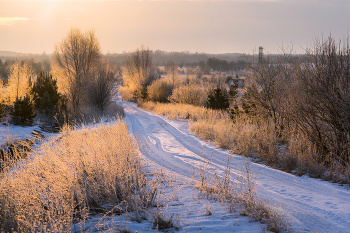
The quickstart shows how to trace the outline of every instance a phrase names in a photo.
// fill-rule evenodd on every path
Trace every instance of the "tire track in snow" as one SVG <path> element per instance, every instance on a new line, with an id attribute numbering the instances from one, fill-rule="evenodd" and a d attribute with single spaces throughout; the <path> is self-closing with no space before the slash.
<path id="1" fill-rule="evenodd" d="M 250 163 L 250 167 L 254 175 L 256 176 L 257 192 L 258 197 L 267 199 L 276 206 L 280 206 L 291 215 L 297 231 L 306 231 L 315 230 L 315 232 L 350 232 L 350 191 L 336 184 L 305 177 L 298 177 L 266 166 L 262 164 Z M 148 158 L 161 166 L 171 170 L 179 174 L 191 177 L 193 166 L 198 167 L 200 161 L 206 162 L 210 161 L 217 171 L 223 170 L 228 155 L 227 151 L 220 149 L 213 150 L 214 146 L 209 143 L 201 141 L 186 130 L 180 129 L 176 126 L 183 126 L 187 122 L 180 122 L 172 121 L 140 109 L 133 103 L 122 102 L 126 113 L 126 121 L 130 130 L 137 138 L 141 149 L 144 148 Z M 230 167 L 237 174 L 241 174 L 240 170 L 248 159 L 233 154 Z M 203 155 L 207 156 L 204 160 Z"/>

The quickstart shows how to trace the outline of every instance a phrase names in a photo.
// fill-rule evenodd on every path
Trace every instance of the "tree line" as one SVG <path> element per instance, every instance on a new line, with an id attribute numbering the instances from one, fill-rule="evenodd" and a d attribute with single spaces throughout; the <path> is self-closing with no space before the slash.
<path id="1" fill-rule="evenodd" d="M 164 77 L 158 72 L 156 67 L 153 62 L 152 51 L 147 48 L 141 47 L 129 55 L 127 60 L 123 69 L 123 84 L 119 89 L 123 99 L 129 101 L 143 101 L 166 102 L 184 103 L 216 109 L 227 109 L 230 104 L 230 98 L 234 98 L 235 91 L 238 87 L 238 80 L 233 81 L 234 85 L 229 86 L 228 83 L 233 78 L 221 75 L 212 76 L 204 73 L 201 68 L 192 74 L 192 68 L 188 68 L 190 75 L 186 75 L 185 79 L 179 77 L 179 65 L 174 61 L 168 62 L 165 66 L 165 72 L 161 73 L 167 75 Z M 210 57 L 209 62 L 215 60 Z M 215 59 L 219 61 L 227 62 L 227 61 Z"/>
<path id="2" fill-rule="evenodd" d="M 1 79 L 0 86 L 0 119 L 10 115 L 12 123 L 25 125 L 28 124 L 33 124 L 34 117 L 39 114 L 46 120 L 50 122 L 58 121 L 62 122 L 71 120 L 79 116 L 85 108 L 92 108 L 102 113 L 111 102 L 113 96 L 115 77 L 114 73 L 102 55 L 99 41 L 96 37 L 94 31 L 83 32 L 76 28 L 72 28 L 64 39 L 55 45 L 55 49 L 50 63 L 49 68 L 40 62 L 36 63 L 32 60 L 10 61 L 0 62 Z"/>

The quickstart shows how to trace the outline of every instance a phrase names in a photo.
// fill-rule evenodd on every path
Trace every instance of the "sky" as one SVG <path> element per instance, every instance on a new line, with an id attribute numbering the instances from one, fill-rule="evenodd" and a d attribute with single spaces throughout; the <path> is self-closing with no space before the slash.
<path id="1" fill-rule="evenodd" d="M 100 41 L 103 53 L 119 53 L 132 51 L 143 45 L 153 50 L 201 52 L 210 53 L 253 53 L 257 51 L 259 46 L 263 46 L 266 53 L 279 53 L 289 47 L 293 47 L 294 52 L 303 53 L 305 49 L 311 46 L 315 38 L 326 38 L 331 35 L 337 40 L 344 40 L 349 36 L 350 13 L 350 0 L 115 0 L 0 0 L 0 50 L 27 53 L 52 53 L 56 43 L 62 41 L 72 27 L 77 27 L 84 31 L 94 29 L 96 34 Z"/>

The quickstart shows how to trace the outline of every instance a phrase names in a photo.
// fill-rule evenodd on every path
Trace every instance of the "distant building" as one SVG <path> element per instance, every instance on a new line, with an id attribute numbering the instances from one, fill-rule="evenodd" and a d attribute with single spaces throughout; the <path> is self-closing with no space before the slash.
<path id="1" fill-rule="evenodd" d="M 259 48 L 259 53 L 258 62 L 259 64 L 263 62 L 263 48 L 261 45 Z"/>

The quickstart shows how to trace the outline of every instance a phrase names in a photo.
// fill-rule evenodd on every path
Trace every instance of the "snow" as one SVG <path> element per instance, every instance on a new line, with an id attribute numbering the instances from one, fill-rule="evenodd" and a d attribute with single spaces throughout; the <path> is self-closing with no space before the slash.
<path id="1" fill-rule="evenodd" d="M 173 232 L 205 232 L 209 233 L 216 232 L 245 232 L 259 233 L 263 231 L 260 223 L 250 221 L 248 217 L 244 216 L 239 216 L 238 213 L 229 213 L 225 207 L 220 203 L 213 201 L 198 198 L 198 192 L 190 185 L 179 185 L 178 181 L 175 187 L 171 187 L 174 191 L 170 190 L 169 185 L 162 190 L 163 199 L 167 199 L 167 197 L 172 196 L 175 191 L 176 195 L 170 201 L 164 200 L 165 206 L 157 210 L 157 208 L 151 208 L 150 213 L 146 215 L 146 219 L 139 223 L 135 221 L 130 221 L 133 217 L 133 213 L 129 213 L 118 216 L 96 216 L 86 221 L 83 229 L 77 224 L 73 226 L 73 232 L 114 232 L 121 229 L 127 229 L 133 232 L 159 232 L 152 223 L 156 212 L 161 212 L 168 219 L 172 216 L 174 224 L 178 229 L 173 228 L 167 230 Z M 213 215 L 207 215 L 209 210 Z"/>
<path id="2" fill-rule="evenodd" d="M 205 199 L 198 198 L 198 191 L 194 190 L 189 180 L 193 179 L 193 168 L 198 168 L 201 164 L 210 162 L 210 166 L 219 174 L 223 173 L 230 151 L 216 148 L 213 144 L 200 140 L 189 131 L 189 121 L 175 121 L 140 109 L 133 103 L 116 100 L 118 104 L 123 105 L 126 114 L 125 119 L 130 133 L 134 135 L 138 142 L 142 154 L 150 163 L 154 167 L 176 178 L 174 182 L 163 187 L 162 196 L 165 207 L 160 209 L 151 208 L 149 213 L 141 223 L 132 220 L 132 213 L 126 213 L 119 216 L 97 215 L 86 221 L 83 226 L 79 224 L 73 225 L 73 231 L 80 232 L 111 232 L 125 228 L 135 232 L 158 232 L 152 225 L 152 212 L 162 211 L 168 218 L 173 215 L 175 222 L 179 228 L 178 232 L 261 232 L 264 226 L 256 222 L 251 222 L 246 216 L 239 216 L 238 212 L 230 213 L 225 206 L 220 203 Z M 230 168 L 234 176 L 240 175 L 242 167 L 248 163 L 256 184 L 256 192 L 258 197 L 266 200 L 286 213 L 296 232 L 350 232 L 350 190 L 345 186 L 310 178 L 306 176 L 300 177 L 257 163 L 238 155 L 231 155 Z M 24 128 L 15 126 L 0 126 L 0 144 L 7 140 L 9 134 L 21 138 L 28 136 L 37 126 Z M 212 212 L 211 216 L 205 215 L 208 210 Z"/>
<path id="3" fill-rule="evenodd" d="M 40 130 L 39 126 L 32 126 L 26 127 L 11 125 L 5 125 L 1 124 L 0 127 L 0 145 L 2 145 L 6 143 L 6 142 L 10 142 L 14 140 L 21 139 L 29 138 L 33 135 L 31 134 L 33 130 Z"/>
<path id="4" fill-rule="evenodd" d="M 240 174 L 242 168 L 248 160 L 252 172 L 255 178 L 257 197 L 266 199 L 275 206 L 283 209 L 290 217 L 294 228 L 297 232 L 302 231 L 331 232 L 350 232 L 350 191 L 344 186 L 311 178 L 305 176 L 301 177 L 271 168 L 262 164 L 254 163 L 244 157 L 237 155 L 233 155 L 230 165 L 231 170 L 236 174 Z M 126 114 L 125 120 L 129 127 L 131 133 L 137 136 L 140 148 L 148 148 L 141 152 L 159 166 L 173 171 L 186 177 L 191 177 L 193 166 L 198 167 L 200 162 L 206 162 L 209 158 L 212 167 L 215 167 L 218 173 L 222 173 L 229 154 L 228 150 L 218 149 L 210 143 L 204 142 L 191 134 L 188 128 L 188 122 L 170 120 L 137 108 L 135 103 L 121 102 L 124 107 Z"/>

